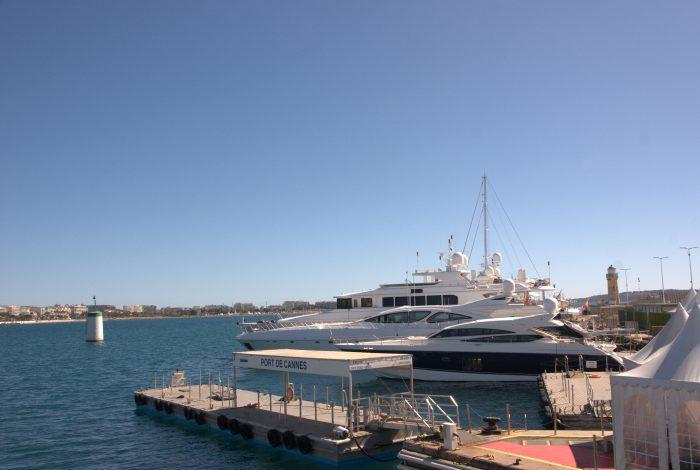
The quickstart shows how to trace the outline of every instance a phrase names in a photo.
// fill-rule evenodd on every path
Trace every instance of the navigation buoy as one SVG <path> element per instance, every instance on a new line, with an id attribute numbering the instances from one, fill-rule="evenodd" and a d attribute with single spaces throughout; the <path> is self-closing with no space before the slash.
<path id="1" fill-rule="evenodd" d="M 99 342 L 104 340 L 103 325 L 103 313 L 96 309 L 96 300 L 94 296 L 93 297 L 94 306 L 93 310 L 87 313 L 86 322 L 86 342 Z"/>

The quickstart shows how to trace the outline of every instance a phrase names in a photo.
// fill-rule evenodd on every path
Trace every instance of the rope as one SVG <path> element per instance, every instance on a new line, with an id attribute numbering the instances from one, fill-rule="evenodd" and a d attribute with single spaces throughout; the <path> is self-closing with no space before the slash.
<path id="1" fill-rule="evenodd" d="M 479 192 L 477 196 L 475 204 L 470 223 L 467 235 L 462 251 L 463 254 L 465 250 L 467 243 L 469 239 L 473 222 L 475 213 L 478 206 L 479 200 L 482 193 L 482 186 L 480 186 Z M 476 236 L 476 231 L 478 231 L 478 227 L 475 232 L 475 238 Z"/>
<path id="2" fill-rule="evenodd" d="M 481 214 L 483 214 L 483 208 L 482 210 L 479 217 L 477 226 L 475 230 L 475 234 L 469 254 L 468 259 L 468 263 L 472 264 L 471 263 L 472 259 L 472 254 L 476 240 L 476 232 L 478 232 L 480 226 L 481 220 Z"/>
<path id="3" fill-rule="evenodd" d="M 533 267 L 539 279 L 541 276 L 533 260 L 528 251 L 512 221 L 508 213 L 505 209 L 497 193 L 491 184 L 492 183 L 488 183 L 496 197 L 496 199 L 504 213 L 521 245 Z"/>
<path id="4" fill-rule="evenodd" d="M 381 459 L 371 455 L 361 446 L 357 440 L 357 439 L 354 434 L 350 434 L 350 438 L 354 441 L 357 446 L 364 455 L 373 460 L 379 462 L 385 462 L 383 463 L 391 462 L 397 460 L 398 460 L 398 456 L 388 459 Z"/>
<path id="5" fill-rule="evenodd" d="M 507 248 L 496 225 L 493 219 L 490 214 L 488 216 L 493 228 L 496 233 L 496 234 L 504 249 L 508 263 L 512 271 L 515 271 L 513 263 Z"/>

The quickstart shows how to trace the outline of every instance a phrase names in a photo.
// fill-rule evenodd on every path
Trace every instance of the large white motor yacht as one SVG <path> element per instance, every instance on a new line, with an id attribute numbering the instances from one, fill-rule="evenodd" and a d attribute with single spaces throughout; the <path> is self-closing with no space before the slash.
<path id="1" fill-rule="evenodd" d="M 335 344 L 340 350 L 385 353 L 409 353 L 413 355 L 414 378 L 418 380 L 439 381 L 533 381 L 544 371 L 561 370 L 568 366 L 588 371 L 621 370 L 623 360 L 614 353 L 615 344 L 593 342 L 586 338 L 585 332 L 574 325 L 554 319 L 550 312 L 537 315 L 473 320 L 450 325 L 429 336 Z M 386 377 L 403 377 L 402 372 L 380 373 Z"/>
<path id="2" fill-rule="evenodd" d="M 502 317 L 525 316 L 544 313 L 542 305 L 527 305 L 523 303 L 525 298 L 548 292 L 528 288 L 511 280 L 505 280 L 502 284 L 503 290 L 500 294 L 482 293 L 480 300 L 460 305 L 450 306 L 405 306 L 385 310 L 362 320 L 335 322 L 278 323 L 274 322 L 244 323 L 240 325 L 242 331 L 236 338 L 243 346 L 250 350 L 289 348 L 331 350 L 336 348 L 335 343 L 341 342 L 396 338 L 410 336 L 424 336 L 433 334 L 448 325 L 471 320 Z M 551 313 L 556 313 L 558 306 L 554 298 L 546 298 L 545 304 Z"/>

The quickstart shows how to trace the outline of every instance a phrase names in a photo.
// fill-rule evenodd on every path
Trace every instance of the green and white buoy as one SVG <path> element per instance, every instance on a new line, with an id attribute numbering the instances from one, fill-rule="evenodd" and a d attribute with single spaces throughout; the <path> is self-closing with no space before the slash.
<path id="1" fill-rule="evenodd" d="M 99 342 L 104 340 L 103 325 L 103 312 L 96 309 L 96 299 L 93 295 L 93 309 L 87 313 L 86 322 L 86 342 Z"/>

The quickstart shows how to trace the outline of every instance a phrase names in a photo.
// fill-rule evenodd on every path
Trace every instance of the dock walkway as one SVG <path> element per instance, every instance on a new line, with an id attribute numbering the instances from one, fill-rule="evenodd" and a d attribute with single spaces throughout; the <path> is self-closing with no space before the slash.
<path id="1" fill-rule="evenodd" d="M 611 429 L 611 396 L 610 377 L 614 372 L 589 372 L 571 371 L 573 372 L 543 373 L 540 377 L 540 390 L 547 414 L 551 419 L 556 414 L 559 425 L 581 429 L 600 429 L 601 425 L 606 429 Z"/>

